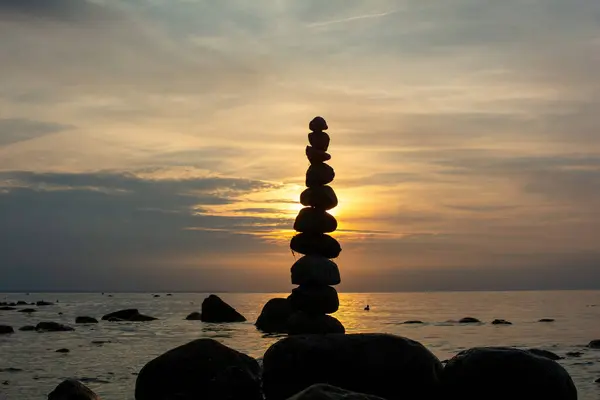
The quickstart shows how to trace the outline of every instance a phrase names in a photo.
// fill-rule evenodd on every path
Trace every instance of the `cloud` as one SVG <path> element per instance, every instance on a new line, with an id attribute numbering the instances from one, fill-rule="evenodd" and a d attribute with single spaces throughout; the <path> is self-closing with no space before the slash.
<path id="1" fill-rule="evenodd" d="M 38 121 L 26 119 L 12 118 L 0 119 L 0 146 L 3 146 L 18 142 L 34 139 L 39 137 L 64 131 L 72 128 L 71 126 L 57 123 Z"/>

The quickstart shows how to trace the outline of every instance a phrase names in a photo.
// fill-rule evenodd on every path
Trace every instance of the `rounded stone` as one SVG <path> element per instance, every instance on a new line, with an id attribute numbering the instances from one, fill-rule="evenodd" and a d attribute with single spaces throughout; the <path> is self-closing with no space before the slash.
<path id="1" fill-rule="evenodd" d="M 324 118 L 320 116 L 317 116 L 310 121 L 309 125 L 309 129 L 312 131 L 320 131 L 327 130 L 328 126 Z"/>
<path id="2" fill-rule="evenodd" d="M 291 283 L 298 285 L 325 285 L 332 286 L 340 284 L 341 278 L 337 264 L 325 257 L 312 255 L 308 255 L 302 257 L 295 262 L 291 268 Z"/>
<path id="3" fill-rule="evenodd" d="M 333 168 L 327 164 L 321 164 L 311 164 L 307 171 L 305 183 L 307 187 L 311 187 L 322 186 L 326 185 L 332 182 L 335 177 L 335 173 Z"/>
<path id="4" fill-rule="evenodd" d="M 301 193 L 300 197 L 300 201 L 302 205 L 316 208 L 325 210 L 329 210 L 335 208 L 338 204 L 338 200 L 336 195 L 332 187 L 325 185 L 327 186 L 320 186 L 310 187 L 306 189 Z"/>
<path id="5" fill-rule="evenodd" d="M 291 250 L 298 253 L 306 255 L 316 255 L 331 259 L 338 257 L 342 249 L 338 241 L 329 235 L 325 234 L 317 234 L 301 233 L 296 235 L 291 239 L 290 246 Z"/>
<path id="6" fill-rule="evenodd" d="M 317 234 L 334 232 L 337 228 L 337 220 L 331 215 L 324 210 L 308 207 L 301 209 L 295 220 L 293 227 L 297 232 L 313 233 Z"/>
<path id="7" fill-rule="evenodd" d="M 288 321 L 288 335 L 314 335 L 337 334 L 341 334 L 345 333 L 345 329 L 341 322 L 335 318 L 329 315 L 311 315 L 300 311 L 293 314 Z"/>
<path id="8" fill-rule="evenodd" d="M 308 135 L 308 139 L 311 146 L 316 149 L 325 152 L 327 151 L 330 143 L 330 138 L 328 134 L 324 132 L 317 131 L 315 132 L 310 132 Z"/>
<path id="9" fill-rule="evenodd" d="M 331 159 L 331 155 L 324 151 L 320 150 L 317 149 L 311 146 L 307 146 L 305 152 L 308 159 L 311 164 L 320 163 L 322 163 Z"/>
<path id="10" fill-rule="evenodd" d="M 336 312 L 339 308 L 339 300 L 337 292 L 332 286 L 324 286 L 302 285 L 292 290 L 291 295 L 288 297 L 293 310 L 296 311 L 302 311 L 308 314 L 313 315 L 331 314 Z"/>

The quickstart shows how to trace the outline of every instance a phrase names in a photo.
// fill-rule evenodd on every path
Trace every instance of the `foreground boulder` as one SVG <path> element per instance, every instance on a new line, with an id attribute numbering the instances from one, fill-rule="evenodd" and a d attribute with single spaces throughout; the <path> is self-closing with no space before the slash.
<path id="1" fill-rule="evenodd" d="M 10 334 L 14 333 L 14 329 L 10 326 L 6 325 L 0 325 L 0 334 Z"/>
<path id="2" fill-rule="evenodd" d="M 138 309 L 126 309 L 104 315 L 101 320 L 114 321 L 144 322 L 156 320 L 157 318 L 149 316 L 144 315 L 139 313 Z"/>
<path id="3" fill-rule="evenodd" d="M 359 334 L 341 335 L 322 335 L 292 336 L 281 340 L 270 347 L 264 355 L 263 364 L 263 389 L 267 400 L 284 400 L 316 383 L 326 383 L 348 390 L 382 397 L 388 400 L 428 399 L 432 395 L 442 369 L 442 364 L 431 352 L 418 342 L 402 337 L 386 334 Z"/>
<path id="4" fill-rule="evenodd" d="M 554 361 L 559 360 L 565 358 L 558 355 L 557 354 L 547 350 L 534 348 L 531 348 L 526 350 L 537 356 L 547 358 Z"/>
<path id="5" fill-rule="evenodd" d="M 201 308 L 201 320 L 204 322 L 223 323 L 232 322 L 243 322 L 247 319 L 239 313 L 232 307 L 226 303 L 220 298 L 212 293 L 211 295 L 204 299 Z"/>
<path id="6" fill-rule="evenodd" d="M 258 362 L 253 358 L 229 348 L 212 339 L 205 338 L 196 340 L 167 352 L 146 364 L 141 370 L 136 380 L 135 393 L 135 400 L 194 399 L 219 400 L 262 400 L 260 385 L 260 368 Z"/>
<path id="7" fill-rule="evenodd" d="M 75 322 L 78 324 L 87 324 L 98 323 L 98 321 L 96 318 L 85 316 L 77 316 Z"/>
<path id="8" fill-rule="evenodd" d="M 384 400 L 377 396 L 353 392 L 326 384 L 314 384 L 293 396 L 288 400 Z"/>
<path id="9" fill-rule="evenodd" d="M 479 400 L 483 398 L 487 400 L 529 400 L 533 399 L 556 400 L 577 400 L 577 391 L 571 378 L 564 368 L 554 361 L 544 357 L 539 357 L 528 351 L 511 348 L 495 347 L 472 348 L 461 352 L 447 362 L 442 374 L 440 389 L 441 396 L 446 399 Z"/>
<path id="10" fill-rule="evenodd" d="M 64 325 L 56 322 L 41 322 L 36 325 L 35 329 L 40 332 L 61 332 L 74 331 L 75 329 L 69 326 Z"/>
<path id="11" fill-rule="evenodd" d="M 264 306 L 255 324 L 256 328 L 267 333 L 286 333 L 288 330 L 288 321 L 293 312 L 290 301 L 285 298 L 272 298 Z"/>
<path id="12" fill-rule="evenodd" d="M 48 396 L 48 400 L 100 400 L 100 398 L 90 389 L 82 383 L 76 380 L 68 379 L 59 384 Z"/>

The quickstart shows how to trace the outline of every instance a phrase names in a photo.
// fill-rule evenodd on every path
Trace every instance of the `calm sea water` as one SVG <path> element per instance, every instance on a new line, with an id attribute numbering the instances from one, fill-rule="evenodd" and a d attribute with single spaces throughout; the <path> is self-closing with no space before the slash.
<path id="1" fill-rule="evenodd" d="M 226 324 L 208 324 L 197 321 L 184 321 L 185 315 L 198 310 L 206 294 L 176 294 L 155 298 L 150 294 L 84 294 L 0 294 L 1 301 L 59 301 L 56 305 L 38 308 L 38 312 L 29 316 L 15 311 L 0 311 L 0 324 L 7 324 L 17 328 L 24 325 L 33 325 L 40 321 L 56 321 L 76 327 L 75 332 L 55 333 L 21 332 L 0 336 L 0 394 L 7 399 L 43 399 L 63 378 L 74 377 L 85 382 L 105 400 L 133 399 L 136 373 L 149 360 L 174 347 L 200 337 L 210 337 L 258 359 L 277 338 L 264 336 L 254 328 L 253 323 L 267 299 L 287 294 L 221 294 L 222 298 L 247 317 L 248 323 Z M 584 353 L 579 357 L 569 357 L 560 361 L 572 375 L 578 388 L 580 400 L 600 399 L 600 384 L 593 383 L 600 375 L 600 351 L 585 348 L 590 339 L 600 339 L 600 291 L 564 291 L 559 292 L 466 292 L 442 293 L 340 294 L 341 307 L 335 316 L 343 322 L 348 333 L 371 332 L 386 332 L 405 336 L 420 341 L 443 360 L 468 347 L 496 345 L 543 348 L 564 356 L 569 352 L 578 351 Z M 92 316 L 99 319 L 104 314 L 124 308 L 138 308 L 142 313 L 158 317 L 157 321 L 145 323 L 101 323 L 89 326 L 74 325 L 75 316 Z M 482 325 L 467 326 L 451 322 L 470 315 L 487 323 Z M 512 326 L 495 326 L 488 323 L 497 317 L 513 322 Z M 406 325 L 401 322 L 414 319 L 425 321 L 424 325 Z M 70 348 L 69 354 L 55 353 L 58 348 Z M 555 318 L 553 323 L 536 322 L 541 318 Z M 367 303 L 371 305 L 371 311 L 362 310 Z M 92 341 L 107 341 L 103 344 L 93 344 Z"/>

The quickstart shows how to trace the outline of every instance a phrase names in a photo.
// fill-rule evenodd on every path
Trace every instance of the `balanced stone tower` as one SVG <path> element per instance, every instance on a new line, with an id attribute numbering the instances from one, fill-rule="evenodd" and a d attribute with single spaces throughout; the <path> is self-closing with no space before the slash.
<path id="1" fill-rule="evenodd" d="M 288 298 L 293 313 L 288 322 L 288 333 L 293 334 L 309 334 L 344 333 L 345 329 L 339 321 L 328 314 L 335 313 L 339 307 L 339 300 L 337 292 L 332 286 L 339 284 L 341 280 L 337 264 L 331 260 L 338 257 L 341 251 L 340 243 L 328 234 L 337 230 L 337 220 L 326 211 L 338 206 L 338 200 L 334 191 L 328 184 L 332 182 L 335 176 L 333 168 L 324 162 L 332 158 L 327 152 L 330 141 L 329 135 L 324 131 L 328 129 L 326 121 L 321 117 L 316 117 L 309 124 L 310 132 L 308 138 L 310 145 L 306 147 L 306 155 L 310 163 L 306 176 L 306 189 L 300 194 L 300 202 L 305 207 L 299 213 L 294 223 L 294 230 L 300 233 L 292 238 L 290 245 L 292 251 L 305 255 L 294 263 L 291 269 L 291 283 L 297 286 Z"/>

